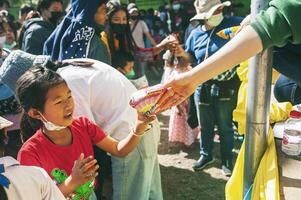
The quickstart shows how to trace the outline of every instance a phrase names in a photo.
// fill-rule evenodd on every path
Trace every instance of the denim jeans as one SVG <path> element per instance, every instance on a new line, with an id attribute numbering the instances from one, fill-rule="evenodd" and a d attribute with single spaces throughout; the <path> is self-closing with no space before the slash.
<path id="1" fill-rule="evenodd" d="M 159 165 L 157 152 L 158 150 L 158 145 L 160 138 L 160 127 L 158 121 L 156 121 L 151 129 L 147 131 L 141 140 L 139 145 L 130 153 L 124 158 L 120 158 L 112 156 L 113 189 L 113 200 L 162 200 L 163 198 L 161 184 L 161 178 Z"/>
<path id="2" fill-rule="evenodd" d="M 290 102 L 294 105 L 299 104 L 301 103 L 301 89 L 299 85 L 294 81 L 290 79 L 283 75 L 280 75 L 280 76 L 277 81 L 274 88 L 274 95 L 278 102 L 285 102 L 289 101 Z"/>
<path id="3" fill-rule="evenodd" d="M 201 127 L 200 150 L 200 154 L 205 156 L 212 157 L 213 142 L 214 136 L 214 126 L 217 125 L 219 130 L 220 138 L 220 151 L 222 160 L 222 164 L 228 161 L 232 162 L 233 155 L 232 152 L 234 140 L 233 138 L 234 132 L 232 124 L 232 113 L 236 105 L 237 96 L 234 92 L 232 96 L 225 97 L 213 96 L 209 96 L 205 94 L 202 89 L 205 85 L 201 85 L 195 92 L 194 98 L 197 110 L 197 114 L 199 123 Z M 202 100 L 206 99 L 206 101 Z"/>
<path id="4" fill-rule="evenodd" d="M 292 103 L 293 105 L 301 103 L 301 64 L 300 60 L 301 54 L 301 45 L 296 45 L 288 44 L 282 48 L 275 48 L 273 56 L 273 67 L 282 74 L 277 81 L 274 88 L 274 94 L 276 99 L 280 102 L 288 101 Z"/>

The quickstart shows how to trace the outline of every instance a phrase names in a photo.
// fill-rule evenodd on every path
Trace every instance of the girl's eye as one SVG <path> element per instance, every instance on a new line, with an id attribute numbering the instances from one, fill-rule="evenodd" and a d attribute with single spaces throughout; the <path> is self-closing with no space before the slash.
<path id="1" fill-rule="evenodd" d="M 71 99 L 72 98 L 71 94 L 69 97 L 68 95 L 68 99 Z"/>

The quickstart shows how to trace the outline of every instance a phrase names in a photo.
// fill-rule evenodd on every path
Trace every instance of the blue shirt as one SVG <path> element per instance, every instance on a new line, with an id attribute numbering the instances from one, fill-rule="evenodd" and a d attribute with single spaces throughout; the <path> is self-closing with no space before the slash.
<path id="1" fill-rule="evenodd" d="M 12 92 L 9 87 L 1 83 L 0 84 L 0 100 L 4 100 L 9 98 L 13 96 L 14 96 L 13 90 Z"/>
<path id="2" fill-rule="evenodd" d="M 205 31 L 203 30 L 201 25 L 196 28 L 192 31 L 185 44 L 185 51 L 189 53 L 196 59 L 198 65 L 199 64 L 204 60 L 205 56 L 206 48 L 209 37 L 212 31 L 213 31 L 210 41 L 208 51 L 208 56 L 212 55 L 229 41 L 218 36 L 216 33 L 226 28 L 239 25 L 242 20 L 242 18 L 238 17 L 233 17 L 225 16 L 223 20 L 220 25 L 219 25 L 213 30 Z"/>

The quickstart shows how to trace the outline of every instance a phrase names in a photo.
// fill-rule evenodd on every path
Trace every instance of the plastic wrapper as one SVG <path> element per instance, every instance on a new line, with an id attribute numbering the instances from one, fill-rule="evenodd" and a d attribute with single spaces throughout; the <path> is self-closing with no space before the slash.
<path id="1" fill-rule="evenodd" d="M 6 128 L 7 128 L 13 125 L 13 122 L 10 121 L 2 117 L 0 117 L 0 130 Z"/>
<path id="2" fill-rule="evenodd" d="M 133 94 L 130 101 L 130 105 L 134 108 L 140 113 L 144 114 L 146 116 L 154 115 L 162 111 L 157 109 L 157 104 L 159 100 L 166 91 L 167 93 L 167 89 L 163 88 L 164 87 L 160 84 L 158 85 L 157 85 L 140 90 L 134 93 Z"/>
<path id="3" fill-rule="evenodd" d="M 232 26 L 234 27 L 230 27 L 222 30 L 216 33 L 216 35 L 217 35 L 222 38 L 225 39 L 227 39 L 228 40 L 233 38 L 238 30 L 239 30 L 240 26 Z"/>

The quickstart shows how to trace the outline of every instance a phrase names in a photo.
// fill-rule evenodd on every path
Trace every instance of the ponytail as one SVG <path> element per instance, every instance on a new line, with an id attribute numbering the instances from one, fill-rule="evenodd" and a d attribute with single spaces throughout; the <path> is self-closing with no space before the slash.
<path id="1" fill-rule="evenodd" d="M 36 131 L 42 127 L 42 122 L 39 120 L 32 118 L 25 112 L 24 112 L 22 116 L 20 124 L 21 134 L 23 142 L 24 142 L 30 138 L 30 137 L 34 135 Z"/>

